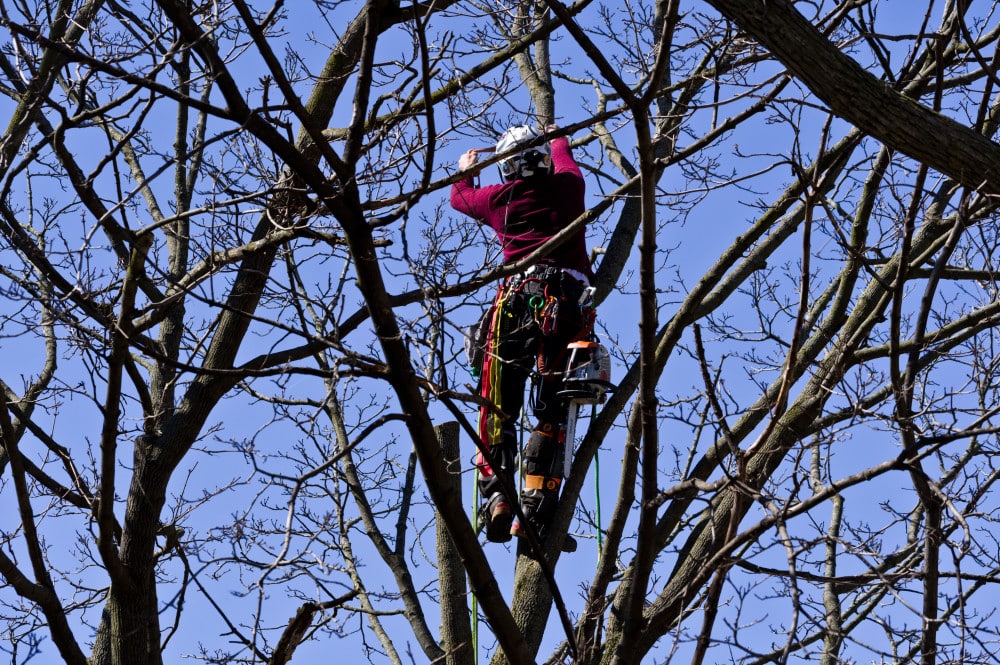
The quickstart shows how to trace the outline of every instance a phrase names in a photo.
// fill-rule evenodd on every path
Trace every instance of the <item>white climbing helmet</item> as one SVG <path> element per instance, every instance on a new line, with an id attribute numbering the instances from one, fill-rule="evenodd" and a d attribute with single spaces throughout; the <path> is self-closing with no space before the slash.
<path id="1" fill-rule="evenodd" d="M 506 157 L 498 163 L 501 176 L 505 180 L 511 180 L 516 177 L 525 178 L 536 175 L 550 173 L 552 169 L 551 151 L 547 143 L 542 143 Z M 525 125 L 511 127 L 505 131 L 496 145 L 496 153 L 502 153 L 509 152 L 524 144 L 532 141 L 542 135 L 536 128 Z"/>

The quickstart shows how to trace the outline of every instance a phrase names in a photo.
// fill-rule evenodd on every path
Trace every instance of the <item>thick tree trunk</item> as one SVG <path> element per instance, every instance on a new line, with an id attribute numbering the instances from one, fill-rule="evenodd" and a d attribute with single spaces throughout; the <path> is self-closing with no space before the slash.
<path id="1" fill-rule="evenodd" d="M 436 524 L 441 622 L 441 644 L 446 653 L 445 665 L 471 665 L 474 661 L 474 656 L 465 571 L 459 555 L 440 513 L 435 511 Z M 435 428 L 441 448 L 441 453 L 452 480 L 451 490 L 461 494 L 461 462 L 459 444 L 459 427 L 457 422 L 447 422 Z"/>
<path id="2" fill-rule="evenodd" d="M 157 442 L 136 441 L 135 460 L 136 468 L 126 507 L 120 546 L 121 574 L 113 578 L 90 660 L 91 665 L 128 665 L 132 664 L 157 665 L 161 663 L 158 597 L 155 576 L 155 544 L 159 526 L 159 519 L 165 500 L 165 486 L 170 474 L 161 469 L 155 459 Z"/>

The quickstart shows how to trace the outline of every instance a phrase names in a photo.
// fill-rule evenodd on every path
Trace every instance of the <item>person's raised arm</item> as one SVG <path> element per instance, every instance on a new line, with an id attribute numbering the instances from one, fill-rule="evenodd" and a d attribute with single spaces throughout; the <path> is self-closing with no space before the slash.
<path id="1" fill-rule="evenodd" d="M 582 173 L 579 167 L 573 158 L 568 137 L 558 137 L 549 142 L 552 157 L 553 169 L 553 173 L 557 174 L 562 173 L 570 173 L 576 176 L 582 180 Z M 546 125 L 546 132 L 551 132 L 557 130 L 558 125 Z"/>
<path id="2" fill-rule="evenodd" d="M 458 162 L 458 171 L 468 171 L 465 177 L 452 185 L 450 196 L 450 205 L 454 210 L 481 220 L 484 216 L 481 211 L 477 211 L 477 188 L 475 184 L 474 173 L 471 169 L 478 163 L 478 154 L 476 150 L 470 149 L 461 155 Z"/>

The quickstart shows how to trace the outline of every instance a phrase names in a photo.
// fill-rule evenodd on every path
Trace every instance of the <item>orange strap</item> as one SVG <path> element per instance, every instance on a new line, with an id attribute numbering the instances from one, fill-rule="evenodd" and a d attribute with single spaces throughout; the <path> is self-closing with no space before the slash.
<path id="1" fill-rule="evenodd" d="M 562 479 L 551 477 L 547 478 L 543 476 L 533 475 L 525 475 L 524 488 L 528 490 L 542 490 L 555 491 L 559 489 Z"/>

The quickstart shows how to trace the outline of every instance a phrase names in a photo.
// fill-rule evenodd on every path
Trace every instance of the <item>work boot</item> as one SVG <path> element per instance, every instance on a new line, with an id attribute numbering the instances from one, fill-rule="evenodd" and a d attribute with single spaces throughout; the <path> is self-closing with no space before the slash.
<path id="1" fill-rule="evenodd" d="M 512 537 L 512 532 L 513 511 L 508 501 L 499 491 L 492 494 L 480 510 L 480 522 L 484 527 L 486 535 L 488 541 L 502 543 L 510 541 Z"/>
<path id="2" fill-rule="evenodd" d="M 563 553 L 571 553 L 576 551 L 578 547 L 578 543 L 572 535 L 567 534 L 564 539 L 560 548 Z M 515 518 L 510 531 L 511 535 L 520 538 L 527 539 L 526 529 L 521 526 L 519 520 Z M 547 530 L 545 529 L 538 533 L 541 544 L 544 546 L 547 536 Z M 528 551 L 528 555 L 534 557 L 533 551 Z"/>

